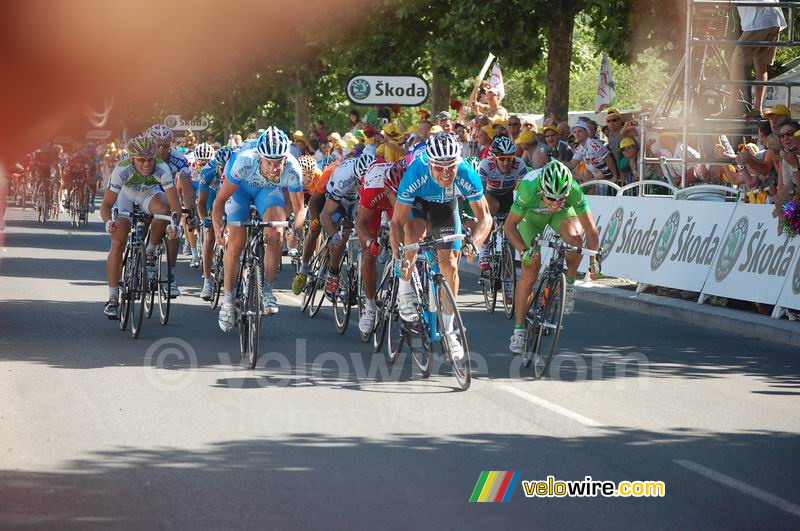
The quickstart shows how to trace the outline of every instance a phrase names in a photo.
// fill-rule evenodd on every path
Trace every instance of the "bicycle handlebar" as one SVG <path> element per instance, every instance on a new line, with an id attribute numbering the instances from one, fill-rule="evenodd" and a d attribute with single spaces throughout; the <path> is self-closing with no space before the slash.
<path id="1" fill-rule="evenodd" d="M 437 238 L 429 237 L 419 242 L 411 244 L 399 245 L 398 252 L 403 253 L 409 251 L 431 248 L 437 245 L 465 239 L 467 237 L 463 234 L 454 234 Z"/>
<path id="2" fill-rule="evenodd" d="M 168 221 L 172 223 L 173 225 L 177 225 L 177 223 L 173 216 L 169 215 L 155 214 L 150 214 L 142 212 L 137 215 L 144 219 L 154 219 Z M 121 215 L 127 218 L 133 218 L 134 213 L 129 211 L 121 210 L 116 207 L 112 209 L 112 215 L 111 220 L 114 221 Z"/>
<path id="3" fill-rule="evenodd" d="M 274 228 L 289 227 L 289 221 L 255 221 L 249 220 L 242 222 L 232 221 L 228 221 L 226 225 L 229 227 L 246 227 L 267 228 L 269 227 Z"/>
<path id="4" fill-rule="evenodd" d="M 601 255 L 601 251 L 597 251 L 571 245 L 559 240 L 545 239 L 538 239 L 540 245 L 549 247 L 555 249 L 560 249 L 565 251 L 592 257 Z"/>

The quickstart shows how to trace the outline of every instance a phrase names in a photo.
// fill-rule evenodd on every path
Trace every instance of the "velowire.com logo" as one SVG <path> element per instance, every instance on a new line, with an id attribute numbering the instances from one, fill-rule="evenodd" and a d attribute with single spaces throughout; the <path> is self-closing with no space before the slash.
<path id="1" fill-rule="evenodd" d="M 514 490 L 520 479 L 521 471 L 483 471 L 480 476 L 474 488 L 471 496 L 469 502 L 509 502 Z"/>

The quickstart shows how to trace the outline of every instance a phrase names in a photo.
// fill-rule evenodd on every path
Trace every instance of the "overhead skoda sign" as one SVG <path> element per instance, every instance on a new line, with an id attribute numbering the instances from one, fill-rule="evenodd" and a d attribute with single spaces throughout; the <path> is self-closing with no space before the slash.
<path id="1" fill-rule="evenodd" d="M 415 106 L 420 105 L 426 101 L 430 92 L 428 84 L 424 79 L 414 76 L 405 76 L 355 75 L 348 81 L 346 90 L 349 100 L 355 104 L 366 105 L 392 105 Z"/>
<path id="2" fill-rule="evenodd" d="M 188 120 L 183 119 L 180 115 L 169 115 L 164 119 L 164 124 L 174 131 L 191 131 L 189 130 L 199 131 L 206 130 L 210 124 L 208 118 L 205 117 L 201 117 Z"/>

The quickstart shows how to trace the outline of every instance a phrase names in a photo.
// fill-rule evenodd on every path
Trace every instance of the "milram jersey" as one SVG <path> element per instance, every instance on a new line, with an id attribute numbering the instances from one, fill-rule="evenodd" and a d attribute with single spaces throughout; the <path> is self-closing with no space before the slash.
<path id="1" fill-rule="evenodd" d="M 174 187 L 174 179 L 169 166 L 158 158 L 153 173 L 149 176 L 145 177 L 140 175 L 136 172 L 132 162 L 129 158 L 118 163 L 115 167 L 110 176 L 108 186 L 110 190 L 116 193 L 120 193 L 124 187 L 138 192 L 162 187 L 165 190 Z"/>
<path id="2" fill-rule="evenodd" d="M 359 188 L 357 179 L 354 174 L 354 169 L 357 159 L 351 158 L 341 162 L 334 170 L 326 186 L 326 197 L 340 203 L 344 202 L 353 203 L 357 200 Z"/>
<path id="3" fill-rule="evenodd" d="M 199 173 L 199 190 L 211 190 L 218 191 L 221 185 L 221 181 L 218 176 L 217 167 L 217 163 L 215 159 L 212 159 Z"/>
<path id="4" fill-rule="evenodd" d="M 177 175 L 180 178 L 187 177 L 191 177 L 192 170 L 185 156 L 180 152 L 174 149 L 171 149 L 168 158 L 164 161 L 168 166 L 173 176 Z"/>
<path id="5" fill-rule="evenodd" d="M 421 199 L 429 202 L 446 203 L 454 200 L 457 196 L 461 196 L 471 202 L 479 200 L 483 197 L 483 187 L 476 171 L 465 160 L 459 163 L 455 179 L 453 183 L 445 189 L 438 185 L 430 175 L 429 166 L 429 160 L 427 154 L 423 153 L 416 158 L 407 169 L 398 188 L 397 201 L 406 204 L 413 204 L 415 199 Z"/>
<path id="6" fill-rule="evenodd" d="M 369 167 L 364 175 L 359 196 L 359 202 L 360 206 L 369 210 L 377 212 L 391 211 L 391 205 L 388 198 L 388 194 L 384 184 L 387 175 L 393 166 L 393 163 L 382 163 L 374 162 Z"/>
<path id="7" fill-rule="evenodd" d="M 520 180 L 528 173 L 528 169 L 523 160 L 519 157 L 515 157 L 509 173 L 503 174 L 498 167 L 494 157 L 488 157 L 481 162 L 478 171 L 480 177 L 486 189 L 498 192 L 505 192 L 513 189 L 519 179 Z"/>
<path id="8" fill-rule="evenodd" d="M 295 157 L 287 154 L 283 170 L 278 180 L 274 181 L 268 179 L 261 174 L 258 150 L 251 148 L 240 151 L 237 155 L 231 166 L 226 166 L 226 178 L 233 184 L 250 189 L 258 189 L 270 187 L 288 188 L 289 192 L 302 192 L 302 170 L 299 163 Z"/>

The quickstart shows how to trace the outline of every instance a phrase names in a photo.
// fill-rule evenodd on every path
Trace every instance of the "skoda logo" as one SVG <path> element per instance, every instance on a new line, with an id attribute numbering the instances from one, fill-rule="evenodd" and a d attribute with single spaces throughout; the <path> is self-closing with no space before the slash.
<path id="1" fill-rule="evenodd" d="M 165 119 L 164 124 L 171 129 L 175 128 L 179 125 L 179 121 L 177 117 L 173 115 L 169 116 Z"/>
<path id="2" fill-rule="evenodd" d="M 624 213 L 623 209 L 620 206 L 613 214 L 608 221 L 607 226 L 601 241 L 601 246 L 604 250 L 604 253 L 606 257 L 610 254 L 618 238 L 623 221 Z"/>
<path id="3" fill-rule="evenodd" d="M 728 234 L 723 247 L 718 257 L 715 267 L 715 278 L 717 282 L 721 282 L 727 277 L 734 267 L 742 251 L 748 231 L 748 219 L 742 216 L 734 225 Z"/>
<path id="4" fill-rule="evenodd" d="M 358 78 L 353 80 L 350 84 L 349 89 L 350 95 L 353 99 L 358 100 L 364 100 L 369 96 L 370 92 L 370 87 L 369 82 L 362 78 Z"/>
<path id="5" fill-rule="evenodd" d="M 680 222 L 680 215 L 679 211 L 674 211 L 667 220 L 661 231 L 657 242 L 652 253 L 650 266 L 652 271 L 656 271 L 665 261 L 671 249 L 673 243 L 677 235 Z"/>
<path id="6" fill-rule="evenodd" d="M 794 294 L 800 295 L 800 259 L 796 260 L 796 265 L 793 277 L 792 289 Z"/>

